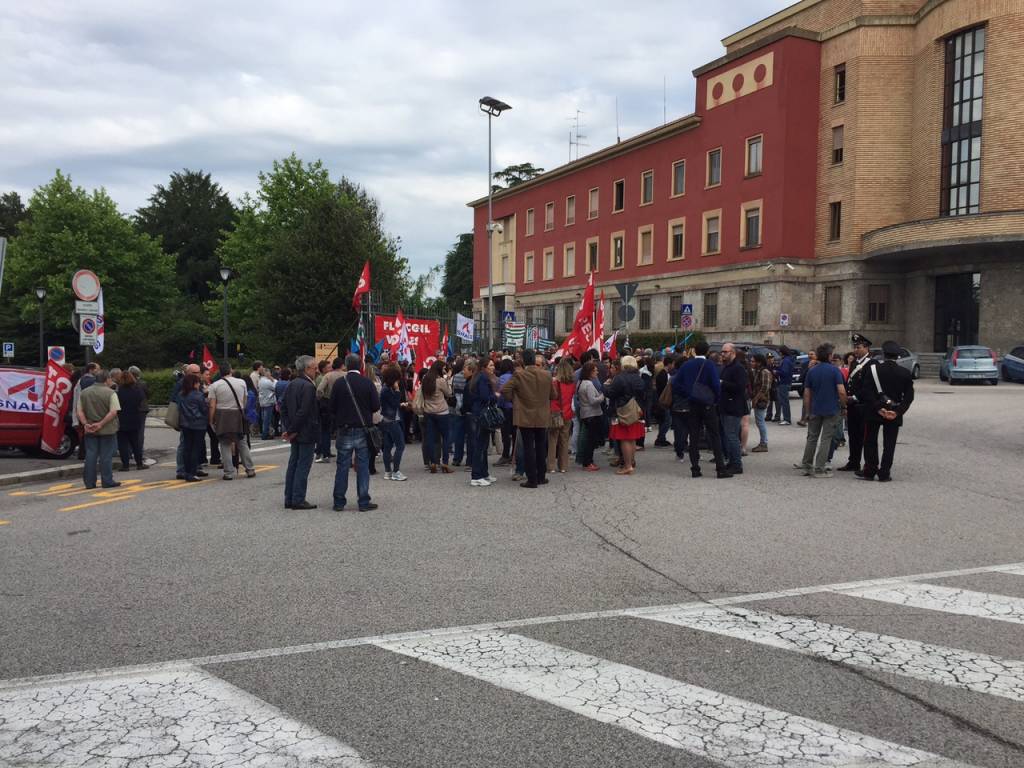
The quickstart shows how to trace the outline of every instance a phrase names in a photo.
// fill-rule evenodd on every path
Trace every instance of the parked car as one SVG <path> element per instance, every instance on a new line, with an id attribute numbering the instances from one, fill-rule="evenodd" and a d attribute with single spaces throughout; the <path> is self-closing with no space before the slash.
<path id="1" fill-rule="evenodd" d="M 1004 355 L 1001 365 L 1001 375 L 1003 380 L 1008 382 L 1013 381 L 1024 382 L 1024 345 L 1014 347 L 1010 353 Z"/>
<path id="2" fill-rule="evenodd" d="M 0 366 L 0 448 L 17 448 L 27 453 L 52 458 L 67 458 L 74 454 L 78 443 L 76 432 L 68 422 L 56 455 L 42 451 L 41 444 L 43 421 L 43 398 L 45 386 L 45 371 L 33 368 Z"/>
<path id="3" fill-rule="evenodd" d="M 901 347 L 896 363 L 912 373 L 913 379 L 917 380 L 920 375 L 920 367 L 917 354 Z M 884 360 L 884 356 L 883 351 L 879 348 L 872 348 L 870 351 L 872 358 L 880 361 Z"/>
<path id="4" fill-rule="evenodd" d="M 956 346 L 945 354 L 940 367 L 940 380 L 949 381 L 951 385 L 967 381 L 988 381 L 995 385 L 999 383 L 999 372 L 996 355 L 992 349 L 979 345 Z"/>

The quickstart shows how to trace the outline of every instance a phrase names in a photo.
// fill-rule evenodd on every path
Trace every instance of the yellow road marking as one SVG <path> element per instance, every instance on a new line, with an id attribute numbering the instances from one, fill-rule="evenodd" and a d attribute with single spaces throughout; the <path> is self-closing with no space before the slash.
<path id="1" fill-rule="evenodd" d="M 10 521 L 6 520 L 0 520 L 0 526 L 10 524 Z"/>
<path id="2" fill-rule="evenodd" d="M 112 503 L 116 501 L 125 500 L 130 500 L 136 497 L 134 494 L 125 494 L 120 496 L 103 499 L 96 501 L 83 503 L 59 509 L 58 512 L 67 512 L 79 510 Z"/>
<path id="3" fill-rule="evenodd" d="M 43 496 L 52 494 L 63 490 L 67 490 L 75 487 L 75 483 L 69 482 L 53 485 L 52 485 L 42 491 L 26 491 L 22 490 L 10 492 L 9 495 L 19 497 L 37 495 Z"/>
<path id="4" fill-rule="evenodd" d="M 55 492 L 52 494 L 43 494 L 46 495 L 57 495 L 61 497 L 67 497 L 84 494 L 98 492 L 96 488 L 88 488 L 67 492 Z M 138 479 L 121 481 L 121 487 L 126 487 L 142 484 L 142 481 Z M 110 489 L 103 489 L 103 491 L 117 490 L 115 487 Z"/>

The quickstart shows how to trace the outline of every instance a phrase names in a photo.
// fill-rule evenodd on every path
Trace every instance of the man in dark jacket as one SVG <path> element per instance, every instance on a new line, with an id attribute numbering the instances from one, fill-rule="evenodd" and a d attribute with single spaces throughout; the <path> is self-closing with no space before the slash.
<path id="1" fill-rule="evenodd" d="M 885 359 L 882 364 L 868 368 L 867 380 L 861 390 L 865 402 L 864 415 L 866 426 L 863 479 L 872 480 L 877 476 L 878 481 L 887 482 L 891 480 L 891 471 L 899 430 L 903 422 L 903 416 L 909 409 L 914 399 L 913 377 L 911 372 L 895 363 L 901 348 L 894 341 L 885 341 L 882 348 Z M 880 464 L 878 454 L 878 434 L 881 429 L 883 438 L 883 452 Z"/>
<path id="2" fill-rule="evenodd" d="M 720 398 L 721 386 L 717 366 L 707 358 L 709 346 L 704 340 L 694 346 L 695 356 L 678 368 L 671 384 L 674 394 L 687 399 L 689 403 L 688 439 L 692 478 L 701 477 L 699 446 L 702 426 L 714 453 L 718 479 L 732 478 L 732 473 L 727 469 L 722 451 L 717 404 Z"/>
<path id="3" fill-rule="evenodd" d="M 520 485 L 525 488 L 535 488 L 550 482 L 546 479 L 548 430 L 551 418 L 550 402 L 554 397 L 552 390 L 552 375 L 545 369 L 543 356 L 536 355 L 532 349 L 523 352 L 524 369 L 515 372 L 511 379 L 501 389 L 502 396 L 513 403 L 513 425 L 519 429 L 523 439 L 527 480 Z"/>
<path id="4" fill-rule="evenodd" d="M 369 379 L 361 374 L 362 361 L 359 355 L 350 354 L 345 357 L 346 374 L 332 384 L 330 399 L 330 409 L 337 432 L 337 463 L 333 496 L 333 511 L 343 511 L 346 505 L 349 472 L 355 458 L 358 504 L 359 511 L 369 511 L 378 507 L 370 501 L 369 444 L 366 428 L 372 425 L 372 414 L 380 409 L 380 400 L 376 389 Z"/>
<path id="5" fill-rule="evenodd" d="M 314 448 L 320 436 L 320 413 L 316 395 L 316 386 L 312 380 L 317 371 L 316 359 L 305 355 L 296 359 L 297 376 L 288 383 L 282 402 L 282 421 L 289 428 L 283 437 L 291 444 L 289 460 L 286 472 L 284 505 L 286 509 L 305 510 L 318 507 L 306 500 L 308 478 L 314 455 Z"/>
<path id="6" fill-rule="evenodd" d="M 720 410 L 725 441 L 725 452 L 727 460 L 727 469 L 734 474 L 742 474 L 743 470 L 742 462 L 741 433 L 742 418 L 749 413 L 747 406 L 748 373 L 745 367 L 739 363 L 733 343 L 725 343 L 722 349 L 722 359 L 725 365 L 721 373 L 721 395 Z"/>

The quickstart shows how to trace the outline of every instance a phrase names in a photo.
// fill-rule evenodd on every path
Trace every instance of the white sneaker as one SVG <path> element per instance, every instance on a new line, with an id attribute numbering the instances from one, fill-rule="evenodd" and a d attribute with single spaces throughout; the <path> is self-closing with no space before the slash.
<path id="1" fill-rule="evenodd" d="M 489 487 L 491 484 L 491 482 L 485 479 L 475 479 L 470 481 L 470 485 L 474 487 Z"/>
<path id="2" fill-rule="evenodd" d="M 384 481 L 385 480 L 391 480 L 393 479 L 391 471 L 390 473 L 386 471 L 383 476 Z"/>
<path id="3" fill-rule="evenodd" d="M 488 476 L 486 479 L 490 485 L 491 484 L 495 483 L 499 480 L 498 479 L 492 476 Z"/>
<path id="4" fill-rule="evenodd" d="M 780 427 L 781 426 L 786 426 L 791 425 L 791 421 L 788 421 L 784 420 L 779 422 Z"/>
<path id="5" fill-rule="evenodd" d="M 409 478 L 399 471 L 396 471 L 391 474 L 391 480 L 396 481 L 405 481 Z"/>

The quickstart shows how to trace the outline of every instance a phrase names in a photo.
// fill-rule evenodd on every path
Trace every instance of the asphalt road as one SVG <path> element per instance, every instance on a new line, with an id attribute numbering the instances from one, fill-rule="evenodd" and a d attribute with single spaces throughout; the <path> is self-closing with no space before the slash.
<path id="1" fill-rule="evenodd" d="M 335 466 L 314 464 L 309 498 L 322 506 L 309 513 L 281 508 L 286 449 L 260 443 L 257 478 L 184 484 L 173 481 L 173 465 L 121 476 L 135 482 L 106 497 L 65 482 L 21 487 L 0 497 L 0 705 L 0 765 L 679 766 L 1024 766 L 1024 552 L 1020 472 L 1024 386 L 958 387 L 923 381 L 899 443 L 893 484 L 866 483 L 844 473 L 826 481 L 803 478 L 790 467 L 801 453 L 804 429 L 770 425 L 770 452 L 748 456 L 742 478 L 693 480 L 668 449 L 646 449 L 633 477 L 571 471 L 538 490 L 522 490 L 503 473 L 491 489 L 470 488 L 465 471 L 449 476 L 423 473 L 417 444 L 406 452 L 406 483 L 372 480 L 373 513 L 329 511 Z"/>

